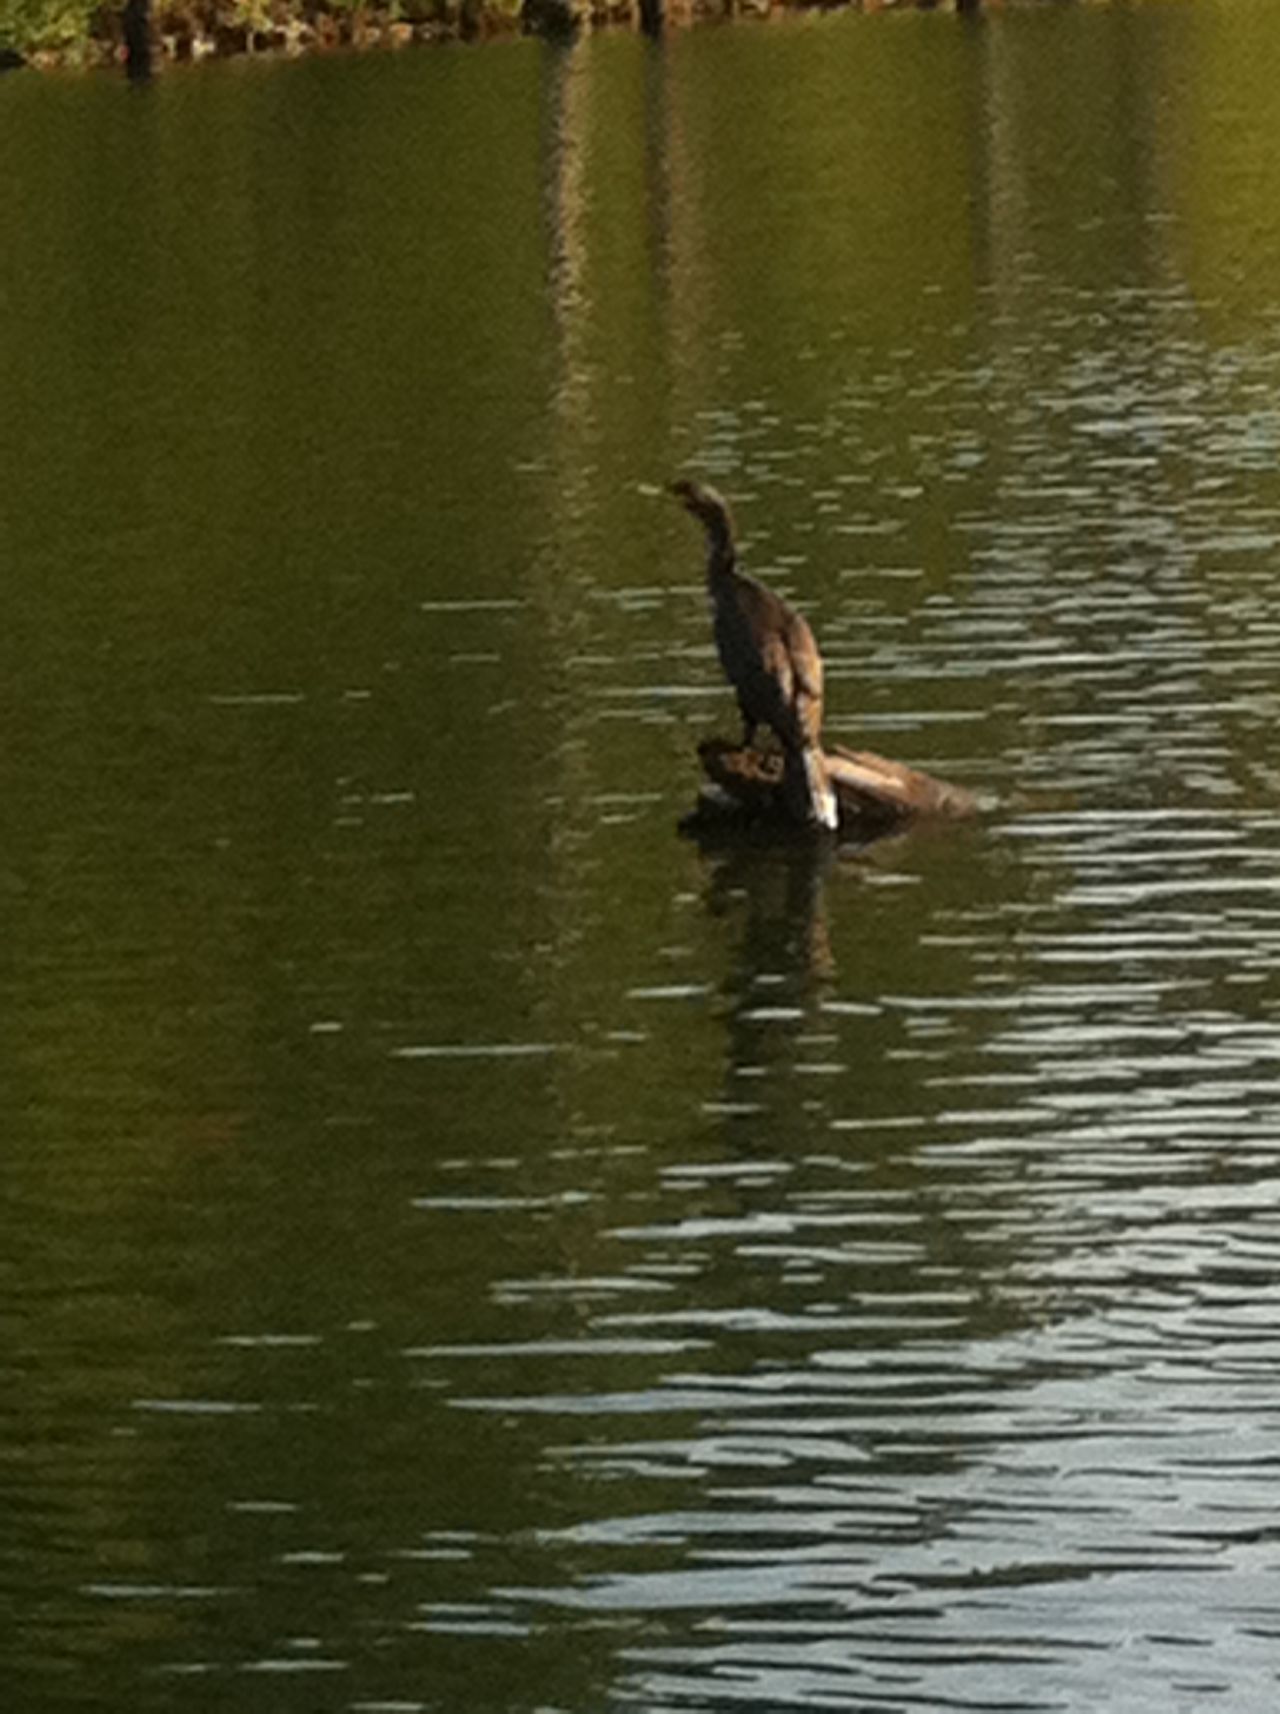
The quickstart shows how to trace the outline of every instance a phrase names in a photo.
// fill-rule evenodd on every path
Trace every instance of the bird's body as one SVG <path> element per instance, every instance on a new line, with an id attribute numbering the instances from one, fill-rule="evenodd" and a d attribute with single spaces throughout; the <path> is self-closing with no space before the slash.
<path id="1" fill-rule="evenodd" d="M 713 631 L 720 661 L 734 689 L 744 724 L 744 745 L 750 745 L 759 726 L 766 725 L 777 735 L 784 751 L 787 794 L 806 821 L 833 830 L 838 822 L 836 797 L 828 779 L 821 746 L 824 666 L 809 623 L 781 597 L 738 568 L 731 518 L 726 504 L 714 490 L 684 479 L 671 487 L 686 509 L 704 525 L 708 544 L 707 585 L 713 611 Z"/>

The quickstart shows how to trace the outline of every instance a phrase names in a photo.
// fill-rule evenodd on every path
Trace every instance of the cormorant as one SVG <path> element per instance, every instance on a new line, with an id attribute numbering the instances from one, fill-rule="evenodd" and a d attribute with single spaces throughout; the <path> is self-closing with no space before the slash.
<path id="1" fill-rule="evenodd" d="M 768 725 L 780 739 L 784 754 L 784 784 L 789 799 L 811 824 L 834 830 L 838 823 L 837 800 L 826 771 L 821 744 L 824 665 L 808 622 L 776 593 L 738 569 L 731 516 L 725 500 L 713 489 L 686 478 L 671 483 L 670 491 L 703 526 L 708 544 L 707 585 L 713 608 L 713 630 L 721 664 L 734 689 L 743 720 L 743 745 L 749 747 L 760 724 Z"/>

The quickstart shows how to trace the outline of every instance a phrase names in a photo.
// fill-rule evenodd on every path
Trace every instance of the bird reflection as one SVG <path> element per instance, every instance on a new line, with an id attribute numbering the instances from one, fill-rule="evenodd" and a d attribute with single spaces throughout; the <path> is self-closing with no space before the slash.
<path id="1" fill-rule="evenodd" d="M 810 841 L 790 847 L 741 846 L 712 859 L 703 896 L 708 914 L 739 926 L 724 983 L 725 1051 L 723 1099 L 727 1112 L 778 1106 L 794 1125 L 798 1105 L 789 1098 L 779 1104 L 771 1097 L 775 1080 L 788 1086 L 799 1061 L 809 1053 L 809 1041 L 819 1021 L 821 1002 L 837 976 L 828 922 L 827 886 L 832 864 L 831 854 Z"/>
<path id="2" fill-rule="evenodd" d="M 827 923 L 826 882 L 834 858 L 829 847 L 799 842 L 780 848 L 776 843 L 740 844 L 714 858 L 704 895 L 709 912 L 717 917 L 743 913 L 743 932 L 740 950 L 740 977 L 749 986 L 761 978 L 781 977 L 791 988 L 834 979 L 835 967 Z"/>

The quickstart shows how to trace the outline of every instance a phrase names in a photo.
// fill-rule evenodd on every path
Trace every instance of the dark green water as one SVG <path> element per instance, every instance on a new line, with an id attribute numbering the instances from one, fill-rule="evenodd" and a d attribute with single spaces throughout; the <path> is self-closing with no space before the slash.
<path id="1" fill-rule="evenodd" d="M 638 39 L 198 69 L 131 91 L 108 78 L 0 81 L 0 901 L 0 1704 L 12 1711 L 597 1714 L 602 1710 L 1271 1710 L 1280 1676 L 1275 1470 L 1280 1434 L 1280 773 L 1273 746 L 1280 682 L 1280 9 L 1258 0 L 1011 11 L 972 29 L 943 14 L 839 18 Z M 754 566 L 803 602 L 829 659 L 828 728 L 996 795 L 980 826 L 814 865 L 796 854 L 701 852 L 674 832 L 696 789 L 695 741 L 734 722 L 711 652 L 693 531 L 652 488 L 687 467 L 732 493 Z"/>

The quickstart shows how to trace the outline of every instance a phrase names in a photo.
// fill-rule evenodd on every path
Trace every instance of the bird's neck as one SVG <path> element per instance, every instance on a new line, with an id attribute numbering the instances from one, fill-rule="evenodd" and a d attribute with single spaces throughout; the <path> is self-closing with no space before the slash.
<path id="1" fill-rule="evenodd" d="M 726 530 L 711 526 L 707 533 L 707 580 L 709 587 L 714 588 L 718 582 L 726 578 L 736 570 L 737 556 L 732 538 Z"/>

